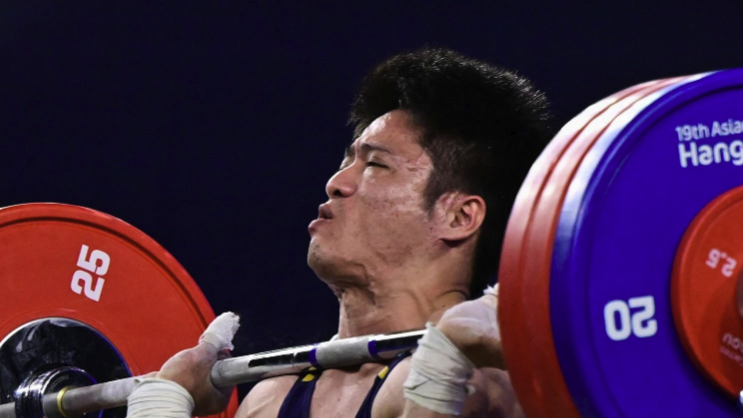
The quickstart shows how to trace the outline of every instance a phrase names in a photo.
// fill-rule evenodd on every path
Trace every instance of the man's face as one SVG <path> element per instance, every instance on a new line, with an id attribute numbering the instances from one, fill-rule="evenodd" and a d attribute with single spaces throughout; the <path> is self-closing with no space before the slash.
<path id="1" fill-rule="evenodd" d="M 408 114 L 397 109 L 384 115 L 374 121 L 349 148 L 339 170 L 325 186 L 329 201 L 321 206 L 319 217 L 308 226 L 311 238 L 307 262 L 321 279 L 333 281 L 373 276 L 384 276 L 386 272 L 420 261 L 435 242 L 433 220 L 424 208 L 423 193 L 433 168 L 431 160 L 418 143 L 419 132 L 413 125 Z"/>

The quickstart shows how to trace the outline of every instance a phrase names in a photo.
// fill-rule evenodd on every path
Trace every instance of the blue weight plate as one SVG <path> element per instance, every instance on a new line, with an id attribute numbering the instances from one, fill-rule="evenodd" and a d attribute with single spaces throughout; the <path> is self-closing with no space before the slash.
<path id="1" fill-rule="evenodd" d="M 738 416 L 735 401 L 714 387 L 690 361 L 678 339 L 671 310 L 670 281 L 677 247 L 685 231 L 700 210 L 716 197 L 743 183 L 743 68 L 700 75 L 649 96 L 627 110 L 613 122 L 584 158 L 572 181 L 561 209 L 554 245 L 550 287 L 551 318 L 558 358 L 574 401 L 582 416 Z"/>

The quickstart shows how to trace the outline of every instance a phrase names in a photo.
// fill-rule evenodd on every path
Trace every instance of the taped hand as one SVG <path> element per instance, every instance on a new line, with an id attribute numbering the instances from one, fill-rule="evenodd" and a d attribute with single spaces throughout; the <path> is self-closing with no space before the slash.
<path id="1" fill-rule="evenodd" d="M 197 346 L 180 352 L 168 360 L 155 377 L 172 381 L 177 383 L 188 391 L 193 398 L 195 406 L 193 413 L 198 416 L 215 414 L 221 412 L 227 407 L 233 387 L 225 388 L 217 388 L 212 385 L 210 374 L 212 367 L 216 361 L 229 357 L 229 350 L 233 349 L 232 340 L 239 326 L 239 317 L 233 313 L 229 312 L 222 314 L 213 321 L 201 337 Z"/>
<path id="2" fill-rule="evenodd" d="M 500 333 L 497 316 L 498 292 L 498 285 L 488 288 L 483 296 L 475 300 L 464 302 L 451 308 L 446 311 L 436 326 L 476 367 L 493 367 L 505 370 L 505 363 L 503 357 Z"/>

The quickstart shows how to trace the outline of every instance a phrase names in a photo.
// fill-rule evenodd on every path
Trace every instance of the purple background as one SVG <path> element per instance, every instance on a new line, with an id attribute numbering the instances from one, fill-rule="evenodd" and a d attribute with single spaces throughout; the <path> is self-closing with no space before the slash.
<path id="1" fill-rule="evenodd" d="M 352 96 L 364 73 L 386 56 L 426 44 L 441 45 L 512 68 L 533 79 L 551 98 L 559 126 L 592 103 L 624 87 L 652 79 L 740 66 L 740 25 L 743 3 L 713 0 L 682 10 L 675 1 L 623 3 L 612 6 L 590 2 L 539 4 L 520 2 L 445 3 L 441 2 L 318 5 L 271 2 L 238 6 L 183 2 L 113 5 L 109 2 L 7 2 L 0 15 L 0 206 L 27 202 L 52 201 L 87 206 L 117 216 L 145 231 L 171 252 L 195 278 L 216 311 L 233 310 L 244 316 L 237 354 L 323 340 L 334 334 L 338 310 L 333 296 L 306 266 L 307 225 L 317 214 L 317 205 L 325 200 L 324 185 L 339 163 L 352 130 L 344 123 Z"/>

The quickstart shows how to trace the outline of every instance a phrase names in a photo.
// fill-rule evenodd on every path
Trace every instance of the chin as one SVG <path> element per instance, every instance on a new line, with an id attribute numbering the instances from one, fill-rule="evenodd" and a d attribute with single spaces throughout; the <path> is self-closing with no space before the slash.
<path id="1" fill-rule="evenodd" d="M 316 275 L 322 279 L 325 275 L 324 273 L 328 273 L 332 268 L 333 264 L 331 260 L 332 259 L 323 249 L 314 237 L 313 238 L 310 243 L 308 251 L 307 260 L 308 265 L 316 274 Z"/>
<path id="2" fill-rule="evenodd" d="M 350 263 L 341 254 L 337 254 L 327 251 L 327 248 L 323 248 L 314 240 L 312 240 L 309 247 L 307 261 L 309 266 L 322 281 L 331 285 L 340 281 L 345 282 L 350 277 L 354 276 L 353 272 L 354 268 L 348 268 L 356 263 Z"/>

